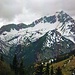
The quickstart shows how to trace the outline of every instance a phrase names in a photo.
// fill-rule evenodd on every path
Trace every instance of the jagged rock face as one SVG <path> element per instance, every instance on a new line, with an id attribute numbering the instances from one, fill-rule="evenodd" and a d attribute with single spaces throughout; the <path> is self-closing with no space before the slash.
<path id="1" fill-rule="evenodd" d="M 6 31 L 9 32 L 12 30 L 10 29 L 16 29 L 18 31 L 23 28 L 27 28 L 28 26 L 25 24 L 22 23 L 17 25 L 15 24 L 4 25 L 4 26 L 0 28 L 0 34 L 1 34 Z"/>
<path id="2" fill-rule="evenodd" d="M 36 43 L 35 41 L 35 49 L 37 52 L 37 54 L 38 52 L 40 56 L 38 60 L 41 60 L 39 59 L 43 60 L 56 57 L 57 56 L 62 54 L 69 53 L 71 50 L 72 52 L 72 50 L 74 47 L 74 43 L 69 40 L 65 38 L 56 30 L 52 30 L 52 31 L 47 32 L 45 35 L 38 40 L 37 41 Z"/>
<path id="3" fill-rule="evenodd" d="M 30 64 L 30 62 L 32 63 L 34 62 L 43 60 L 53 58 L 59 55 L 63 54 L 68 53 L 73 50 L 75 49 L 74 47 L 75 35 L 75 29 L 74 31 L 75 25 L 75 21 L 67 14 L 62 11 L 60 12 L 56 12 L 56 14 L 52 16 L 45 16 L 37 20 L 36 20 L 30 24 L 28 25 L 26 25 L 22 23 L 23 24 L 17 24 L 19 25 L 12 24 L 4 26 L 0 29 L 0 36 L 2 41 L 6 43 L 5 45 L 4 43 L 4 46 L 5 47 L 7 43 L 10 46 L 7 51 L 7 47 L 5 51 L 4 47 L 0 52 L 1 52 L 6 55 L 7 52 L 7 55 L 8 53 L 7 58 L 8 56 L 11 62 L 15 53 L 17 54 L 19 61 L 21 57 L 25 59 L 23 60 L 28 62 L 25 64 Z"/>
<path id="4" fill-rule="evenodd" d="M 10 45 L 9 44 L 5 42 L 0 39 L 0 53 L 3 53 L 7 55 L 9 51 L 10 47 Z"/>
<path id="5" fill-rule="evenodd" d="M 68 39 L 69 39 L 75 43 L 75 20 L 67 14 L 62 11 L 57 15 L 57 17 L 59 22 L 60 22 L 58 26 L 58 30 L 62 35 Z"/>
<path id="6" fill-rule="evenodd" d="M 43 61 L 48 59 L 56 57 L 63 54 L 71 52 L 75 47 L 75 44 L 71 41 L 62 36 L 57 30 L 51 30 L 53 31 L 48 31 L 45 35 L 37 40 L 38 41 L 32 42 L 28 40 L 30 39 L 25 39 L 24 43 L 23 44 L 15 45 L 17 46 L 12 46 L 10 50 L 8 55 L 10 56 L 8 57 L 14 57 L 12 56 L 16 53 L 18 57 L 18 60 L 21 60 L 19 59 L 24 58 L 24 61 L 27 61 L 24 63 L 29 64 L 33 63 L 37 61 L 42 61 L 43 59 Z"/>
<path id="7" fill-rule="evenodd" d="M 21 39 L 19 40 L 23 39 L 20 37 L 26 37 L 27 36 L 31 41 L 35 41 L 41 37 L 47 32 L 50 30 L 57 29 L 58 31 L 59 32 L 65 37 L 68 39 L 69 39 L 75 43 L 74 41 L 75 39 L 75 22 L 73 18 L 72 18 L 67 14 L 62 11 L 60 12 L 56 12 L 55 15 L 51 16 L 45 16 L 41 18 L 36 20 L 30 24 L 28 25 L 22 23 L 17 25 L 15 24 L 11 24 L 4 26 L 0 28 L 0 36 L 2 39 L 3 40 L 4 40 L 4 36 L 9 43 L 9 39 L 10 41 L 10 45 L 12 40 L 13 43 L 15 39 Z"/>

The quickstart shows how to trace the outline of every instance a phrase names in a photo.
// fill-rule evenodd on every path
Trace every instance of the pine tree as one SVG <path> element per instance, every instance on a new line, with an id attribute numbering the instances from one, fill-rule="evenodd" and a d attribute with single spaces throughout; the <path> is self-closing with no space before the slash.
<path id="1" fill-rule="evenodd" d="M 58 67 L 56 73 L 56 75 L 62 75 L 62 71 L 60 67 Z"/>
<path id="2" fill-rule="evenodd" d="M 43 75 L 43 66 L 40 62 L 40 64 L 36 64 L 39 66 L 36 66 L 35 71 L 35 75 Z"/>
<path id="3" fill-rule="evenodd" d="M 43 75 L 43 66 L 44 65 L 40 64 L 39 69 L 39 75 Z"/>
<path id="4" fill-rule="evenodd" d="M 53 66 L 51 66 L 51 75 L 55 74 L 54 73 Z"/>
<path id="5" fill-rule="evenodd" d="M 15 71 L 15 75 L 18 75 L 18 62 L 16 54 L 15 55 L 13 59 L 13 70 Z"/>
<path id="6" fill-rule="evenodd" d="M 24 75 L 24 67 L 23 60 L 21 60 L 19 71 L 19 75 Z"/>
<path id="7" fill-rule="evenodd" d="M 49 75 L 49 63 L 47 63 L 46 70 L 46 75 Z"/>
<path id="8" fill-rule="evenodd" d="M 34 68 L 35 70 L 34 75 L 38 75 L 39 71 L 39 64 L 35 64 Z"/>
<path id="9" fill-rule="evenodd" d="M 1 53 L 1 61 L 4 61 L 3 55 Z"/>

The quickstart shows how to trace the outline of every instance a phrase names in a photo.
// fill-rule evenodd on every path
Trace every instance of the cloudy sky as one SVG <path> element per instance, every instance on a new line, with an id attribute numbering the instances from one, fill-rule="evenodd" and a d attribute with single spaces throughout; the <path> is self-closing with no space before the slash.
<path id="1" fill-rule="evenodd" d="M 69 14 L 70 16 L 74 17 L 75 15 L 75 0 L 0 0 L 0 27 L 3 25 L 10 23 L 19 23 L 23 22 L 27 24 L 28 24 L 37 19 L 43 16 L 47 15 L 51 15 L 55 14 L 55 12 L 62 10 Z"/>

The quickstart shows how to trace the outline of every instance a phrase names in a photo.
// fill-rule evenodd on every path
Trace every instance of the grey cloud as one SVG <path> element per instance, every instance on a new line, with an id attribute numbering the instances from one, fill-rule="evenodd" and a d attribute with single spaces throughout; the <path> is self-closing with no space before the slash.
<path id="1" fill-rule="evenodd" d="M 25 5 L 27 8 L 28 9 L 32 12 L 35 13 L 42 15 L 52 14 L 53 13 L 59 10 L 60 10 L 60 0 L 28 0 L 24 3 L 27 3 Z"/>
<path id="2" fill-rule="evenodd" d="M 20 1 L 21 0 L 0 0 L 0 18 L 8 20 L 12 20 L 15 16 L 21 13 L 22 9 L 22 5 Z"/>
<path id="3" fill-rule="evenodd" d="M 0 0 L 0 18 L 4 19 L 5 20 L 10 20 L 14 19 L 13 22 L 27 22 L 25 23 L 31 22 L 36 19 L 43 16 L 48 15 L 56 14 L 54 13 L 60 10 L 66 11 L 66 12 L 72 16 L 74 16 L 75 14 L 75 0 Z"/>
<path id="4" fill-rule="evenodd" d="M 25 1 L 26 5 L 25 3 L 26 8 L 30 10 L 30 12 L 32 12 L 43 16 L 44 15 L 51 14 L 49 15 L 53 14 L 58 11 L 61 10 L 65 11 L 72 16 L 74 16 L 75 14 L 75 0 L 29 0 Z"/>
<path id="5" fill-rule="evenodd" d="M 66 12 L 72 16 L 75 16 L 75 0 L 62 0 L 61 2 L 62 4 L 61 5 L 62 9 L 66 11 Z"/>

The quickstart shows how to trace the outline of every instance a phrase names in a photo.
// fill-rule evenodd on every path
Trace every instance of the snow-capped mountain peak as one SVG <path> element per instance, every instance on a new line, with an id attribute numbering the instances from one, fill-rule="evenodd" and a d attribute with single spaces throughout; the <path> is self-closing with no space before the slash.
<path id="1" fill-rule="evenodd" d="M 75 22 L 73 18 L 72 18 L 66 13 L 62 11 L 58 12 L 57 11 L 54 15 L 50 16 L 45 16 L 38 19 L 31 23 L 32 24 L 27 25 L 22 23 L 17 25 L 15 24 L 11 24 L 4 26 L 0 29 L 0 37 L 1 39 L 0 44 L 3 45 L 0 49 L 3 49 L 1 50 L 0 51 L 0 52 L 6 55 L 7 52 L 9 54 L 6 56 L 11 57 L 8 59 L 10 59 L 9 61 L 13 59 L 11 59 L 15 53 L 17 54 L 18 58 L 19 58 L 23 57 L 27 63 L 27 64 L 31 62 L 35 62 L 35 60 L 40 60 L 49 59 L 57 56 L 63 54 L 68 53 L 75 49 Z"/>
<path id="2" fill-rule="evenodd" d="M 69 39 L 75 43 L 75 20 L 66 13 L 65 14 L 62 10 L 61 12 L 57 12 L 57 16 L 59 23 L 59 25 L 57 27 L 58 31 L 65 37 L 68 39 Z"/>
<path id="3" fill-rule="evenodd" d="M 28 25 L 22 23 L 17 25 L 13 24 L 11 24 L 4 26 L 0 29 L 0 36 L 2 40 L 6 41 L 11 44 L 16 43 L 19 41 L 23 41 L 24 38 L 28 38 L 31 42 L 37 41 L 36 40 L 45 35 L 45 33 L 46 33 L 51 30 L 57 29 L 58 32 L 62 35 L 68 39 L 69 39 L 74 42 L 75 40 L 75 36 L 74 38 L 75 34 L 74 36 L 75 32 L 75 28 L 74 30 L 75 26 L 75 21 L 72 19 L 74 18 L 72 18 L 66 13 L 62 11 L 58 12 L 57 11 L 54 15 L 50 16 L 46 16 L 42 17 L 39 19 L 35 20 L 35 21 Z"/>

